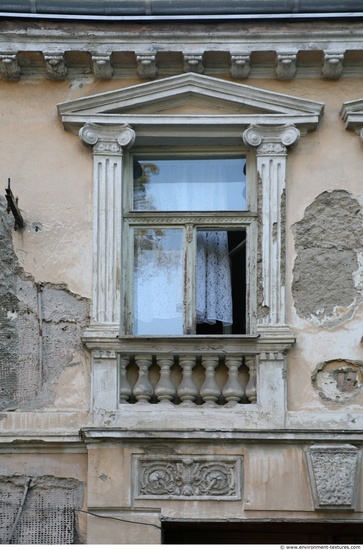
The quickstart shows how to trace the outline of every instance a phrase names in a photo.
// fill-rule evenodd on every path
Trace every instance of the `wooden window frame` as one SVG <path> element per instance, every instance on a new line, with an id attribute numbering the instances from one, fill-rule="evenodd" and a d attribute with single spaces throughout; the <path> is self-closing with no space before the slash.
<path id="1" fill-rule="evenodd" d="M 123 214 L 123 240 L 122 247 L 123 253 L 121 283 L 122 305 L 120 324 L 120 336 L 133 334 L 132 324 L 133 312 L 133 272 L 132 229 L 137 227 L 154 228 L 183 228 L 185 279 L 192 282 L 189 290 L 184 285 L 184 336 L 195 335 L 195 275 L 194 271 L 195 253 L 195 237 L 197 229 L 218 229 L 225 230 L 242 229 L 246 231 L 247 242 L 246 259 L 246 334 L 252 333 L 256 327 L 256 261 L 257 239 L 257 207 L 255 157 L 243 145 L 239 147 L 203 147 L 186 149 L 164 147 L 162 150 L 153 148 L 133 149 L 125 154 L 124 159 Z M 248 183 L 246 179 L 246 209 L 242 211 L 195 211 L 191 212 L 175 211 L 165 212 L 137 211 L 132 209 L 132 188 L 133 179 L 132 175 L 133 159 L 142 156 L 149 158 L 171 157 L 190 158 L 197 157 L 246 158 Z M 192 239 L 185 233 L 192 232 Z"/>

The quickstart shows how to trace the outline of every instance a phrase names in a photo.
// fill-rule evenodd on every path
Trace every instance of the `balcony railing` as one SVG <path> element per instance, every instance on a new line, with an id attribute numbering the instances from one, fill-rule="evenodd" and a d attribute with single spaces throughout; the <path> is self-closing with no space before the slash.
<path id="1" fill-rule="evenodd" d="M 167 353 L 143 353 L 129 354 L 119 353 L 118 357 L 119 373 L 119 394 L 120 404 L 135 404 L 146 405 L 163 404 L 168 406 L 193 407 L 199 406 L 208 407 L 230 407 L 249 404 L 256 402 L 256 355 L 244 355 L 233 353 L 214 354 L 192 353 L 183 354 Z"/>

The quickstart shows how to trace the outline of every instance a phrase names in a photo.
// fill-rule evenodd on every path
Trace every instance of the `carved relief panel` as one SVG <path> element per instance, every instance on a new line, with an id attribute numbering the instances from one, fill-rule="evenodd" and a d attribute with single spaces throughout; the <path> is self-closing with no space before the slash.
<path id="1" fill-rule="evenodd" d="M 242 491 L 242 457 L 220 456 L 208 457 L 207 456 L 176 456 L 164 458 L 159 456 L 135 457 L 134 464 L 135 474 L 135 499 L 181 499 L 234 500 L 241 499 Z"/>

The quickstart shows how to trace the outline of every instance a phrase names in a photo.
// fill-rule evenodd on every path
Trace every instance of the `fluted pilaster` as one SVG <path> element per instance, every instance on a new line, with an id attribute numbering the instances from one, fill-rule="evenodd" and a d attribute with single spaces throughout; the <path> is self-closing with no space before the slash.
<path id="1" fill-rule="evenodd" d="M 118 324 L 120 319 L 120 276 L 121 254 L 122 210 L 122 167 L 123 149 L 131 147 L 135 138 L 135 133 L 128 125 L 112 126 L 105 126 L 93 124 L 87 124 L 81 128 L 79 135 L 82 141 L 93 148 L 94 164 L 94 180 L 93 269 L 93 310 L 92 315 L 94 323 Z"/>
<path id="2" fill-rule="evenodd" d="M 244 144 L 257 148 L 256 155 L 259 184 L 259 224 L 261 228 L 259 243 L 259 249 L 261 272 L 257 274 L 261 282 L 263 295 L 260 299 L 258 324 L 268 326 L 285 326 L 285 223 L 284 219 L 285 211 L 285 182 L 287 149 L 293 147 L 299 139 L 301 133 L 294 125 L 279 125 L 275 126 L 251 125 L 243 134 Z"/>

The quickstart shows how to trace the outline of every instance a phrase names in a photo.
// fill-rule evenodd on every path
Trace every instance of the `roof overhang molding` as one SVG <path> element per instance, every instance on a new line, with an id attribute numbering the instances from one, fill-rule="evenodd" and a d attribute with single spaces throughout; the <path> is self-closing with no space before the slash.
<path id="1" fill-rule="evenodd" d="M 176 25 L 158 23 L 148 24 L 116 23 L 112 25 L 100 22 L 88 23 L 39 21 L 37 25 L 23 21 L 0 21 L 0 79 L 13 80 L 35 78 L 48 78 L 54 80 L 95 78 L 103 80 L 125 78 L 146 78 L 165 77 L 187 71 L 194 71 L 211 75 L 229 74 L 233 78 L 276 78 L 280 80 L 290 80 L 294 78 L 320 78 L 336 80 L 342 77 L 361 77 L 363 64 L 363 21 L 340 22 L 301 22 L 290 25 L 283 22 L 255 22 L 253 26 L 247 22 L 214 23 L 211 31 L 210 25 L 181 23 Z"/>
<path id="2" fill-rule="evenodd" d="M 205 139 L 217 144 L 222 140 L 224 144 L 240 144 L 241 133 L 252 124 L 276 125 L 293 124 L 304 134 L 316 128 L 322 115 L 324 104 L 260 89 L 194 73 L 187 73 L 180 75 L 91 96 L 58 105 L 58 111 L 65 128 L 76 134 L 84 124 L 94 124 L 118 128 L 126 123 L 135 130 L 138 144 L 145 144 L 152 134 L 154 144 L 166 142 L 182 144 L 184 138 L 190 142 L 194 135 L 198 140 Z M 210 108 L 211 114 L 171 114 L 164 111 L 176 104 L 186 106 L 195 100 L 206 109 Z M 227 114 L 214 114 L 213 109 L 215 105 Z"/>
<path id="3" fill-rule="evenodd" d="M 363 21 L 333 22 L 310 21 L 295 23 L 289 27 L 286 22 L 255 22 L 252 30 L 249 22 L 214 23 L 212 32 L 209 24 L 195 24 L 191 29 L 190 24 L 170 25 L 163 23 L 149 25 L 147 34 L 143 23 L 132 24 L 120 23 L 111 25 L 98 20 L 89 23 L 39 21 L 38 25 L 24 21 L 12 21 L 2 26 L 0 40 L 1 51 L 10 51 L 16 45 L 20 51 L 48 51 L 56 48 L 59 53 L 62 49 L 72 51 L 80 49 L 84 51 L 94 50 L 97 46 L 104 47 L 106 51 L 119 50 L 132 51 L 143 45 L 149 48 L 154 54 L 158 45 L 163 52 L 166 48 L 176 51 L 180 51 L 181 42 L 186 50 L 191 44 L 203 47 L 210 46 L 213 51 L 226 51 L 236 46 L 246 45 L 246 51 L 274 51 L 280 49 L 298 51 L 322 51 L 334 49 L 339 45 L 341 49 L 361 50 L 363 38 Z"/>

